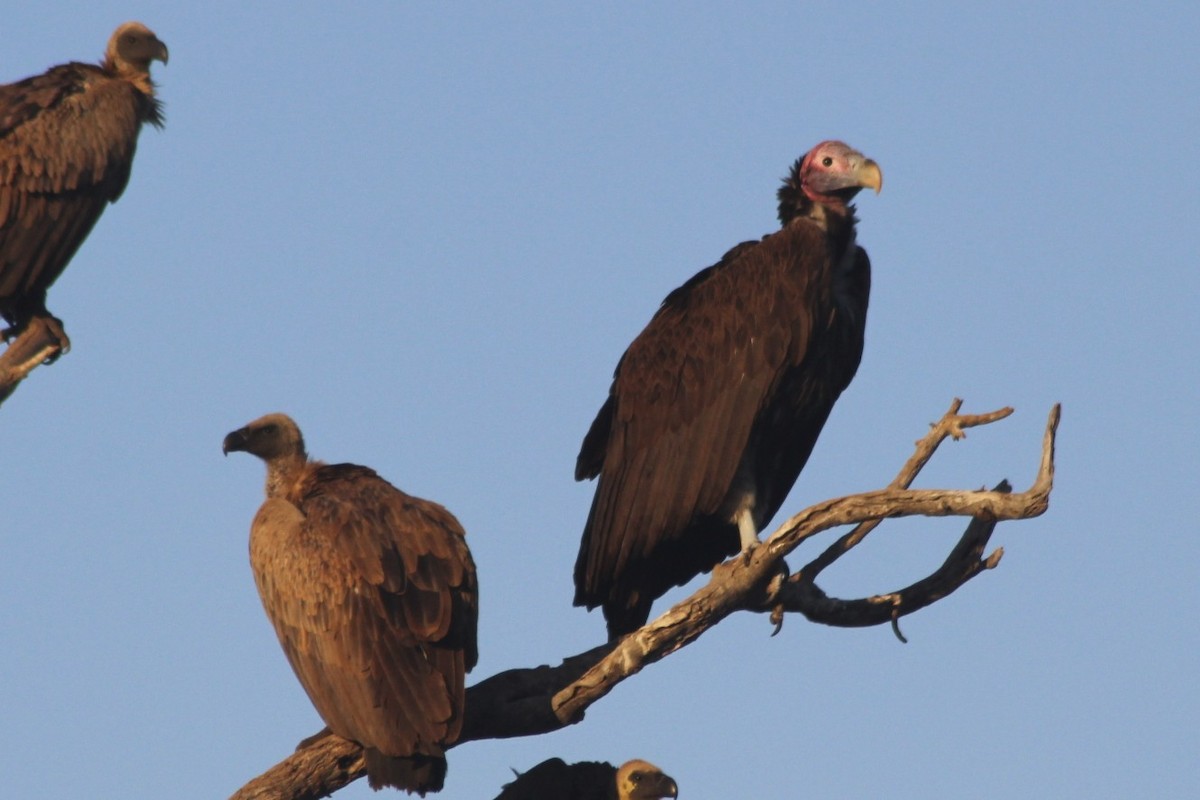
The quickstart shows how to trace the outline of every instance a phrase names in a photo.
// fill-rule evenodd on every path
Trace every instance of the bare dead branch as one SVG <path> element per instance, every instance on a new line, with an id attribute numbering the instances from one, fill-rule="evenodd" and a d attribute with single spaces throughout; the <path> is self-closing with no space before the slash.
<path id="1" fill-rule="evenodd" d="M 931 424 L 929 432 L 915 443 L 916 449 L 895 478 L 889 485 L 888 489 L 907 489 L 930 460 L 942 442 L 948 437 L 958 441 L 966 437 L 965 430 L 1004 419 L 1014 412 L 1010 406 L 986 414 L 972 415 L 958 415 L 963 400 L 955 397 L 949 409 L 937 423 Z M 819 556 L 804 567 L 799 573 L 812 582 L 826 568 L 862 541 L 883 520 L 873 519 L 861 522 L 831 545 Z"/>
<path id="2" fill-rule="evenodd" d="M 536 735 L 565 727 L 555 715 L 551 703 L 554 693 L 576 679 L 613 649 L 610 643 L 565 659 L 558 667 L 542 666 L 501 672 L 469 688 L 466 695 L 464 727 L 457 744 L 478 739 Z M 327 795 L 365 774 L 361 748 L 355 743 L 334 735 L 317 734 L 303 741 L 293 754 L 240 789 L 230 800 L 310 800 Z"/>
<path id="3" fill-rule="evenodd" d="M 499 673 L 469 688 L 467 692 L 464 725 L 458 743 L 477 739 L 508 738 L 546 733 L 564 726 L 554 712 L 551 701 L 554 692 L 576 680 L 612 650 L 615 644 L 608 643 L 566 659 L 557 667 L 542 666 L 531 669 L 514 669 Z"/>
<path id="4" fill-rule="evenodd" d="M 800 613 L 812 622 L 839 627 L 864 627 L 883 624 L 890 621 L 897 632 L 899 618 L 925 607 L 948 595 L 982 572 L 997 566 L 1003 553 L 1000 548 L 984 559 L 982 554 L 998 521 L 973 518 L 960 539 L 943 564 L 934 573 L 900 590 L 856 600 L 843 600 L 829 597 L 805 575 L 797 574 L 788 579 L 774 598 L 776 605 L 772 612 L 772 620 L 781 611 Z M 1007 482 L 1002 482 L 992 491 L 1003 493 L 1012 492 Z"/>
<path id="5" fill-rule="evenodd" d="M 773 576 L 782 569 L 782 560 L 806 539 L 831 528 L 865 521 L 907 516 L 969 516 L 988 521 L 1033 518 L 1046 511 L 1053 482 L 1054 441 L 1061 410 L 1057 404 L 1051 411 L 1043 441 L 1043 451 L 1038 476 L 1033 486 L 1025 492 L 887 489 L 843 497 L 814 505 L 790 518 L 748 557 L 738 556 L 717 567 L 707 585 L 651 623 L 623 639 L 611 654 L 554 697 L 555 712 L 564 723 L 577 722 L 585 708 L 609 692 L 622 680 L 698 638 L 704 632 L 737 609 L 760 610 L 773 599 L 763 595 Z"/>
<path id="6" fill-rule="evenodd" d="M 312 737 L 292 754 L 274 767 L 245 785 L 232 796 L 230 800 L 316 800 L 329 795 L 366 774 L 362 748 L 356 743 L 329 733 L 329 735 Z"/>
<path id="7" fill-rule="evenodd" d="M 44 323 L 36 319 L 28 324 L 20 335 L 16 337 L 0 355 L 0 405 L 15 391 L 18 385 L 39 365 L 52 361 L 61 354 L 61 346 L 58 339 Z"/>
<path id="8" fill-rule="evenodd" d="M 462 742 L 479 739 L 537 735 L 580 721 L 587 707 L 611 691 L 618 683 L 694 640 L 737 610 L 764 612 L 775 608 L 799 613 L 816 622 L 843 627 L 896 624 L 896 620 L 947 596 L 982 571 L 996 567 L 1003 552 L 998 549 L 984 559 L 982 555 L 998 520 L 1035 518 L 1047 509 L 1054 476 L 1054 444 L 1061 408 L 1053 407 L 1046 428 L 1038 474 L 1029 491 L 1013 493 L 1005 481 L 989 491 L 913 490 L 906 488 L 946 437 L 961 438 L 965 429 L 999 420 L 1011 413 L 1010 408 L 982 415 L 957 415 L 961 402 L 955 399 L 950 410 L 917 444 L 917 451 L 889 488 L 821 502 L 791 517 L 747 557 L 740 555 L 714 569 L 708 584 L 652 622 L 615 644 L 607 644 L 565 659 L 560 666 L 507 670 L 468 688 Z M 854 600 L 828 598 L 803 572 L 784 580 L 786 556 L 808 538 L 837 526 L 876 523 L 888 517 L 916 516 L 972 516 L 972 521 L 943 564 L 927 577 L 899 591 Z M 294 754 L 235 793 L 231 800 L 307 800 L 331 793 L 364 774 L 358 745 L 330 734 L 309 739 Z"/>

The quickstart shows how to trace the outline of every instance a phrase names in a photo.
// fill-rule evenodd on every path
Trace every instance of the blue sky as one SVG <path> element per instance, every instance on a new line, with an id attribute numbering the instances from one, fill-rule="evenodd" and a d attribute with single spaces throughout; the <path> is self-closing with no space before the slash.
<path id="1" fill-rule="evenodd" d="M 25 5 L 5 13 L 0 80 L 15 80 L 69 59 L 95 60 L 118 22 L 142 19 L 171 47 L 171 65 L 155 70 L 167 108 L 166 131 L 145 131 L 127 194 L 101 221 L 49 298 L 73 338 L 73 352 L 35 374 L 0 410 L 0 707 L 0 764 L 11 797 L 226 797 L 322 725 L 288 668 L 254 593 L 245 544 L 264 475 L 254 459 L 219 455 L 223 434 L 270 410 L 295 416 L 316 458 L 369 464 L 405 490 L 446 504 L 464 524 L 481 574 L 480 680 L 503 669 L 557 661 L 603 640 L 603 619 L 571 607 L 571 569 L 593 487 L 572 482 L 574 457 L 622 352 L 666 293 L 738 242 L 774 230 L 774 193 L 790 162 L 822 138 L 842 138 L 881 163 L 885 190 L 860 200 L 860 238 L 875 266 L 865 357 L 783 511 L 888 483 L 918 438 L 958 395 L 972 413 L 1013 404 L 1016 415 L 944 448 L 917 484 L 965 488 L 1033 479 L 1048 408 L 1062 401 L 1057 487 L 1045 517 L 998 527 L 1004 562 L 947 600 L 904 620 L 905 646 L 885 628 L 833 631 L 792 619 L 774 640 L 766 618 L 742 614 L 616 689 L 574 727 L 545 737 L 468 744 L 452 751 L 444 798 L 491 798 L 512 773 L 548 758 L 655 761 L 678 780 L 683 797 L 951 798 L 1190 796 L 1200 790 L 1195 731 L 1200 712 L 1200 634 L 1192 599 L 1200 554 L 1195 520 L 1200 280 L 1197 276 L 1199 14 L 1178 4 L 753 4 L 531 4 L 514 11 L 491 4 L 194 4 L 92 1 Z M 830 593 L 858 597 L 901 587 L 938 566 L 963 527 L 960 521 L 891 521 L 825 579 Z M 374 796 L 362 781 L 337 796 Z"/>

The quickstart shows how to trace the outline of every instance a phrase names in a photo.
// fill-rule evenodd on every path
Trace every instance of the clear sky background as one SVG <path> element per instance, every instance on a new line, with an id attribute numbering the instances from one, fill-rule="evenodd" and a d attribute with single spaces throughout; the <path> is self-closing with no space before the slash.
<path id="1" fill-rule="evenodd" d="M 155 69 L 168 114 L 166 131 L 145 130 L 127 195 L 108 211 L 49 298 L 75 343 L 71 354 L 34 374 L 0 410 L 0 763 L 5 797 L 223 798 L 322 726 L 291 672 L 259 605 L 247 561 L 247 531 L 262 494 L 263 465 L 243 455 L 221 458 L 222 436 L 265 412 L 283 410 L 298 419 L 315 458 L 368 464 L 406 491 L 444 503 L 465 525 L 482 582 L 479 680 L 505 669 L 555 662 L 603 641 L 603 618 L 572 607 L 571 571 L 593 486 L 572 481 L 574 458 L 623 350 L 669 291 L 738 243 L 776 229 L 774 193 L 791 162 L 822 138 L 842 138 L 883 165 L 884 193 L 861 198 L 859 236 L 875 266 L 865 357 L 783 511 L 886 484 L 955 395 L 970 413 L 1014 405 L 1015 416 L 943 448 L 917 484 L 961 488 L 1033 481 L 1049 407 L 1063 402 L 1057 485 L 1044 518 L 1000 525 L 993 541 L 1007 551 L 1000 567 L 903 623 L 907 646 L 885 628 L 836 631 L 791 618 L 776 639 L 765 616 L 741 614 L 617 688 L 571 729 L 536 738 L 469 743 L 452 751 L 444 798 L 488 800 L 513 773 L 548 758 L 654 761 L 678 780 L 683 798 L 1120 798 L 1200 796 L 1197 476 L 1200 333 L 1197 264 L 1200 14 L 1183 3 L 685 4 L 466 4 L 88 2 L 10 7 L 0 25 L 0 80 L 16 80 L 68 59 L 96 60 L 117 23 L 142 19 L 170 46 L 171 65 Z M 888 522 L 823 582 L 830 593 L 856 597 L 897 589 L 938 566 L 965 524 L 962 520 Z M 373 797 L 363 780 L 337 797 Z"/>

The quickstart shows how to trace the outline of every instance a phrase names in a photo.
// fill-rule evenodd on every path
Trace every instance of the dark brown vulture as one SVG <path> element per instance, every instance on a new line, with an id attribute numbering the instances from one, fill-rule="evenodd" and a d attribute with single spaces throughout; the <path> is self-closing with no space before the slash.
<path id="1" fill-rule="evenodd" d="M 246 451 L 263 459 L 267 465 L 266 498 L 251 526 L 250 559 L 261 600 L 296 675 L 331 732 L 363 745 L 370 786 L 392 786 L 421 794 L 441 790 L 446 770 L 444 749 L 458 739 L 463 720 L 465 674 L 476 664 L 477 588 L 475 568 L 460 523 L 441 505 L 404 494 L 368 468 L 352 464 L 326 464 L 308 459 L 300 430 L 288 416 L 272 413 L 224 437 L 223 452 Z"/>
<path id="2" fill-rule="evenodd" d="M 837 398 L 854 376 L 862 354 L 870 278 L 869 258 L 856 243 L 854 207 L 848 204 L 862 187 L 880 190 L 883 176 L 877 164 L 841 142 L 826 140 L 795 163 L 778 194 L 781 230 L 754 242 L 741 243 L 666 297 L 659 310 L 622 356 L 607 399 L 583 441 L 576 465 L 576 480 L 599 478 L 575 568 L 575 605 L 602 606 L 612 640 L 646 623 L 653 600 L 739 551 L 751 549 L 797 479 Z"/>
<path id="3" fill-rule="evenodd" d="M 168 47 L 140 22 L 122 24 L 110 38 L 104 59 L 99 65 L 71 62 L 15 83 L 0 86 L 0 314 L 10 326 L 4 333 L 5 338 L 13 338 L 38 319 L 59 342 L 61 353 L 70 348 L 61 322 L 46 309 L 46 292 L 63 271 L 109 203 L 117 201 L 128 183 L 140 129 L 145 122 L 161 128 L 164 118 L 149 71 L 152 60 L 168 61 Z"/>
<path id="4" fill-rule="evenodd" d="M 633 760 L 625 763 L 619 770 L 606 762 L 578 762 L 569 765 L 559 758 L 551 758 L 518 775 L 517 779 L 507 785 L 495 800 L 662 800 L 679 797 L 676 782 L 654 765 L 642 760 Z"/>

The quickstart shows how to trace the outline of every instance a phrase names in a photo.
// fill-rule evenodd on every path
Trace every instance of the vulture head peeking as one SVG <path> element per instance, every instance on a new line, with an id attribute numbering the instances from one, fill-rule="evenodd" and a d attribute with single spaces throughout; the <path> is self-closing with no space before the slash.
<path id="1" fill-rule="evenodd" d="M 617 796 L 619 800 L 661 800 L 678 797 L 678 789 L 675 781 L 653 764 L 639 759 L 635 759 L 627 762 L 618 769 L 616 776 Z"/>
<path id="2" fill-rule="evenodd" d="M 862 188 L 872 188 L 877 194 L 882 188 L 882 173 L 878 163 L 840 141 L 828 140 L 817 145 L 794 164 L 787 179 L 778 192 L 780 221 L 785 225 L 792 219 L 802 216 L 823 216 L 826 210 L 845 216 L 853 210 L 849 203 Z"/>

